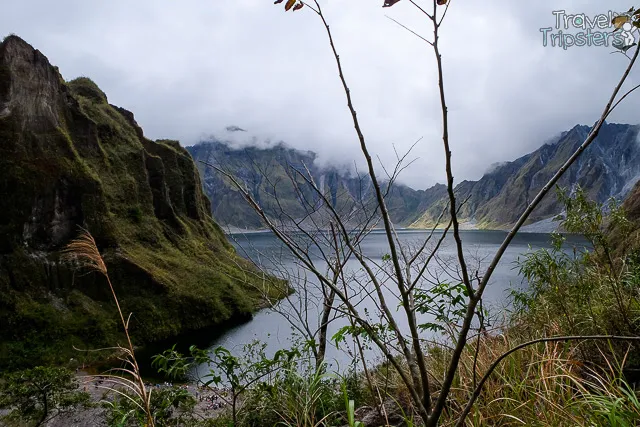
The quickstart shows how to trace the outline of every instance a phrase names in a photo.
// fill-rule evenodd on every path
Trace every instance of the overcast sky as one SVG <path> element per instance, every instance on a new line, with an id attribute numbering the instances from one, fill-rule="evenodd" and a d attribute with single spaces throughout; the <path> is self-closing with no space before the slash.
<path id="1" fill-rule="evenodd" d="M 80 76 L 90 76 L 106 93 L 110 102 L 131 110 L 149 138 L 174 138 L 190 146 L 209 134 L 224 138 L 284 141 L 292 147 L 317 151 L 321 161 L 337 164 L 363 163 L 325 32 L 316 15 L 307 9 L 288 14 L 271 0 L 108 0 L 22 0 L 4 2 L 0 15 L 0 28 L 5 35 L 15 33 L 43 52 L 68 80 Z M 589 15 L 628 10 L 634 2 L 627 0 L 589 1 L 453 0 L 440 36 L 450 113 L 451 139 L 456 181 L 479 178 L 492 163 L 513 159 L 535 149 L 551 137 L 578 124 L 594 123 L 628 62 L 624 55 L 612 55 L 612 47 L 545 48 L 540 28 L 556 26 L 555 10 Z M 432 31 L 422 15 L 406 0 L 390 8 L 381 8 L 383 0 L 323 0 L 366 139 L 387 165 L 393 163 L 393 145 L 402 153 L 421 137 L 411 156 L 420 158 L 403 175 L 401 180 L 416 188 L 425 188 L 444 178 L 440 116 L 434 58 L 428 45 L 385 17 L 390 16 L 428 38 Z M 630 99 L 609 121 L 639 123 L 640 95 Z M 230 125 L 240 126 L 249 132 L 229 134 L 224 129 Z M 639 70 L 632 77 L 630 84 L 640 81 Z"/>

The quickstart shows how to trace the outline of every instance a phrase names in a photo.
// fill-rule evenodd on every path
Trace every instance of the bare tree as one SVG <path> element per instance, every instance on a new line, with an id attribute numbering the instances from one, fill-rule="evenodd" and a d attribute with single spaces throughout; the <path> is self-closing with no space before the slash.
<path id="1" fill-rule="evenodd" d="M 439 96 L 448 202 L 446 209 L 438 222 L 445 229 L 441 234 L 432 229 L 422 244 L 411 246 L 403 243 L 393 225 L 387 199 L 398 174 L 402 171 L 405 157 L 400 157 L 394 170 L 384 181 L 379 175 L 357 114 L 333 35 L 319 0 L 308 1 L 288 0 L 285 9 L 300 10 L 304 5 L 316 15 L 325 31 L 335 62 L 360 149 L 367 166 L 366 179 L 372 188 L 371 197 L 359 201 L 358 210 L 341 211 L 316 181 L 308 168 L 290 168 L 288 175 L 289 181 L 299 193 L 299 203 L 305 207 L 303 217 L 293 217 L 278 201 L 278 181 L 270 183 L 278 214 L 266 209 L 247 185 L 221 165 L 205 162 L 232 183 L 275 236 L 282 242 L 299 264 L 320 286 L 323 310 L 318 328 L 306 328 L 305 333 L 319 340 L 315 362 L 323 363 L 327 337 L 326 326 L 333 314 L 345 316 L 352 325 L 345 331 L 355 336 L 364 335 L 374 344 L 397 373 L 408 390 L 415 410 L 426 426 L 436 426 L 441 418 L 461 361 L 462 354 L 475 331 L 478 347 L 485 327 L 482 306 L 483 295 L 498 264 L 517 233 L 537 206 L 580 155 L 595 139 L 608 116 L 636 87 L 620 96 L 622 88 L 635 64 L 639 52 L 637 47 L 597 122 L 581 146 L 568 158 L 527 207 L 505 238 L 482 275 L 479 268 L 471 269 L 461 236 L 458 213 L 464 202 L 458 199 L 452 169 L 452 152 L 449 135 L 449 122 L 442 55 L 440 51 L 440 30 L 451 3 L 443 0 L 408 0 L 433 28 L 433 37 L 427 38 L 401 24 L 406 29 L 423 40 L 433 52 L 437 68 Z M 435 388 L 424 344 L 427 327 L 442 322 L 452 337 L 446 372 Z M 384 233 L 387 254 L 380 261 L 364 251 L 362 242 L 376 226 Z M 448 232 L 452 234 L 456 251 L 455 259 L 444 264 L 437 254 Z M 461 426 L 491 370 L 479 382 L 458 422 Z M 372 321 L 363 308 L 365 302 L 375 306 L 378 321 Z M 433 295 L 439 292 L 441 297 L 448 299 L 448 306 L 442 307 L 435 303 Z M 591 339 L 603 338 L 636 340 L 636 337 L 587 337 Z M 351 261 L 357 266 L 357 274 L 352 274 L 347 267 Z M 456 305 L 457 322 L 447 321 Z M 441 278 L 442 273 L 454 278 L 452 285 Z M 435 315 L 437 320 L 424 323 L 426 315 Z M 401 0 L 385 0 L 386 8 Z M 550 337 L 549 340 L 573 339 L 577 337 Z M 439 263 L 441 273 L 435 274 Z"/>

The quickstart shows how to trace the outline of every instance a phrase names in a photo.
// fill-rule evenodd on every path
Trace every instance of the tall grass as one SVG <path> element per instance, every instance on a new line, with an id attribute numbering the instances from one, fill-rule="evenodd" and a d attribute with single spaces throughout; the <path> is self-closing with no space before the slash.
<path id="1" fill-rule="evenodd" d="M 125 320 L 119 301 L 109 276 L 105 262 L 99 251 L 92 235 L 86 230 L 82 230 L 79 236 L 70 242 L 63 251 L 63 259 L 77 263 L 79 267 L 96 272 L 104 276 L 112 294 L 122 325 L 127 341 L 127 347 L 119 345 L 115 347 L 121 355 L 119 359 L 124 363 L 124 367 L 110 370 L 108 374 L 103 375 L 112 385 L 108 388 L 117 394 L 130 401 L 146 414 L 146 427 L 155 427 L 154 417 L 151 408 L 151 391 L 147 389 L 142 378 L 129 332 L 129 324 L 130 316 Z"/>
<path id="2" fill-rule="evenodd" d="M 619 358 L 617 348 L 603 343 L 598 360 L 588 361 L 582 360 L 581 343 L 563 342 L 542 343 L 526 347 L 506 357 L 497 367 L 489 377 L 464 424 L 469 427 L 490 426 L 631 426 L 640 425 L 640 408 L 637 391 L 625 381 L 622 370 L 628 360 L 624 357 Z M 531 338 L 527 331 L 512 326 L 499 335 L 482 337 L 480 348 L 476 350 L 477 341 L 473 340 L 467 345 L 441 425 L 446 426 L 456 425 L 465 406 L 474 391 L 479 380 L 495 361 L 506 352 Z M 382 366 L 373 371 L 376 384 L 395 405 L 394 412 L 409 421 L 414 412 L 402 383 L 393 372 L 387 370 Z M 448 350 L 435 346 L 427 352 L 434 383 L 434 393 L 438 393 L 438 387 L 448 362 Z M 551 330 L 558 325 L 550 325 Z"/>
<path id="3" fill-rule="evenodd" d="M 282 426 L 293 427 L 318 427 L 326 425 L 325 421 L 334 414 L 326 409 L 328 405 L 327 399 L 328 391 L 333 395 L 333 390 L 328 390 L 326 382 L 328 375 L 324 373 L 322 368 L 314 371 L 309 375 L 302 375 L 294 370 L 289 370 L 281 384 L 286 386 L 276 388 L 276 393 L 272 402 L 276 404 L 273 410 L 280 417 Z"/>
<path id="4" fill-rule="evenodd" d="M 493 373 L 484 387 L 480 398 L 474 406 L 466 424 L 470 426 L 491 425 L 582 425 L 579 415 L 568 409 L 575 398 L 573 383 L 580 380 L 582 366 L 575 358 L 575 347 L 562 343 L 543 343 L 514 353 L 503 361 Z M 496 359 L 525 339 L 514 331 L 508 331 L 503 334 L 485 339 L 480 346 L 476 357 L 475 346 L 468 346 L 459 372 L 456 386 L 453 391 L 448 420 L 452 423 L 458 420 L 459 414 L 476 387 L 477 378 L 486 372 Z"/>

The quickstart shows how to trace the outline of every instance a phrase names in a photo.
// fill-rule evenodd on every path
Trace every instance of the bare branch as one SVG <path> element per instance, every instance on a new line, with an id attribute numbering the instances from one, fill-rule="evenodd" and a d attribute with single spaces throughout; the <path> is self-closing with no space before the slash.
<path id="1" fill-rule="evenodd" d="M 387 15 L 384 16 L 394 22 L 401 27 L 408 31 L 414 35 L 427 43 L 432 46 L 433 46 L 433 42 L 430 41 L 416 32 L 399 22 L 393 18 Z"/>

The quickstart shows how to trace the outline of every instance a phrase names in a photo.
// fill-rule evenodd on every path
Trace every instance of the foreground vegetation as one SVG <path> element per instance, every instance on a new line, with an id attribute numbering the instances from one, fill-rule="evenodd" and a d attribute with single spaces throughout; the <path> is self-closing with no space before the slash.
<path id="1" fill-rule="evenodd" d="M 588 200 L 579 188 L 560 195 L 567 211 L 562 223 L 566 231 L 585 235 L 592 249 L 564 248 L 562 236 L 555 235 L 553 249 L 524 254 L 519 267 L 529 286 L 513 293 L 513 310 L 506 315 L 483 307 L 483 298 L 497 265 L 513 239 L 565 172 L 593 142 L 612 111 L 640 85 L 626 92 L 621 91 L 640 54 L 640 48 L 631 44 L 620 51 L 630 60 L 595 126 L 527 205 L 488 264 L 473 261 L 460 236 L 459 210 L 467 201 L 458 199 L 454 182 L 442 58 L 439 48 L 439 32 L 448 8 L 447 0 L 433 0 L 430 12 L 410 1 L 433 27 L 433 39 L 422 38 L 432 49 L 436 60 L 442 121 L 448 199 L 432 231 L 424 241 L 413 246 L 400 242 L 390 216 L 387 197 L 407 155 L 401 156 L 385 182 L 379 178 L 356 110 L 329 24 L 318 1 L 287 0 L 285 10 L 310 9 L 326 32 L 374 194 L 355 209 L 346 209 L 316 183 L 308 170 L 292 168 L 286 178 L 297 192 L 306 223 L 293 217 L 280 203 L 276 217 L 269 216 L 241 179 L 222 167 L 210 165 L 231 183 L 298 263 L 302 273 L 289 272 L 281 263 L 263 274 L 248 266 L 242 272 L 257 280 L 275 274 L 288 281 L 302 295 L 297 305 L 291 298 L 276 306 L 265 279 L 251 290 L 285 316 L 297 331 L 300 345 L 269 355 L 260 343 L 249 345 L 239 357 L 223 347 L 210 353 L 193 347 L 186 356 L 172 348 L 153 359 L 160 372 L 182 379 L 209 365 L 210 373 L 195 378 L 203 389 L 226 403 L 215 417 L 202 416 L 195 408 L 198 403 L 178 390 L 153 392 L 142 379 L 129 329 L 130 321 L 121 307 L 101 253 L 88 233 L 70 244 L 66 253 L 70 260 L 93 270 L 105 279 L 116 306 L 127 345 L 117 346 L 124 368 L 107 374 L 115 397 L 106 402 L 111 425 L 315 426 L 444 425 L 585 425 L 637 425 L 640 415 L 633 375 L 638 362 L 638 289 L 640 258 L 627 238 L 633 226 L 614 202 L 605 208 Z M 338 345 L 347 341 L 355 346 L 351 373 L 333 374 L 327 368 L 326 349 L 331 340 Z M 383 228 L 387 252 L 379 260 L 363 252 L 362 241 L 376 227 Z M 456 256 L 445 259 L 439 249 L 448 233 L 454 237 Z M 328 323 L 337 317 L 348 323 L 332 337 L 328 336 Z M 364 358 L 367 347 L 380 353 L 383 361 L 374 367 Z M 143 245 L 151 264 L 170 264 L 172 256 L 154 260 L 152 246 Z M 640 27 L 640 11 L 632 8 L 623 23 Z M 263 177 L 277 199 L 278 181 Z M 3 404 L 15 413 L 21 402 L 4 399 Z M 613 245 L 608 235 L 610 230 L 624 239 Z M 385 0 L 385 6 L 392 6 L 401 0 Z M 616 17 L 613 24 L 620 28 L 623 22 Z M 40 411 L 46 413 L 48 404 L 43 402 Z M 437 226 L 443 227 L 444 233 L 434 233 Z M 373 303 L 374 310 L 363 309 Z"/>
<path id="2" fill-rule="evenodd" d="M 635 388 L 640 352 L 637 343 L 616 340 L 616 335 L 638 336 L 640 321 L 639 301 L 640 265 L 638 257 L 627 241 L 625 249 L 611 242 L 608 236 L 613 229 L 617 234 L 636 227 L 627 221 L 621 208 L 614 203 L 606 207 L 590 201 L 579 188 L 572 197 L 561 196 L 566 206 L 566 217 L 561 221 L 565 231 L 584 234 L 592 249 L 567 247 L 561 234 L 553 234 L 554 247 L 525 253 L 519 262 L 520 271 L 529 284 L 525 291 L 512 290 L 512 308 L 505 317 L 499 318 L 486 311 L 484 318 L 487 324 L 465 347 L 441 423 L 445 425 L 454 425 L 470 401 L 470 396 L 477 396 L 463 425 L 597 426 L 631 426 L 640 423 L 640 396 Z M 199 379 L 204 384 L 227 383 L 242 396 L 240 406 L 211 422 L 216 425 L 257 426 L 265 425 L 334 426 L 349 424 L 351 414 L 364 416 L 375 425 L 422 425 L 402 379 L 386 364 L 379 366 L 341 376 L 314 369 L 311 352 L 278 354 L 271 360 L 264 355 L 264 348 L 254 344 L 241 353 L 247 356 L 239 359 L 219 348 L 212 357 L 194 348 L 188 359 L 172 350 L 155 359 L 159 366 L 175 376 L 189 372 L 190 363 L 213 365 L 212 374 Z M 440 344 L 425 344 L 425 352 L 433 377 L 433 394 L 437 393 L 451 355 L 446 339 Z"/>
<path id="3" fill-rule="evenodd" d="M 640 399 L 635 387 L 640 354 L 637 343 L 604 338 L 593 340 L 587 337 L 638 336 L 640 321 L 640 256 L 630 243 L 612 242 L 609 236 L 624 234 L 637 227 L 628 221 L 619 205 L 602 206 L 590 201 L 579 188 L 571 197 L 562 196 L 567 210 L 561 224 L 566 231 L 584 234 L 591 245 L 590 249 L 567 247 L 562 234 L 553 234 L 553 248 L 526 252 L 517 264 L 528 285 L 525 290 L 512 290 L 512 307 L 506 315 L 485 310 L 477 335 L 468 341 L 440 424 L 453 426 L 471 401 L 464 425 L 597 426 L 632 426 L 640 423 Z M 300 342 L 293 348 L 268 355 L 265 345 L 257 342 L 246 345 L 238 356 L 221 347 L 211 353 L 192 347 L 188 356 L 171 349 L 153 359 L 158 371 L 178 379 L 198 382 L 202 394 L 207 390 L 228 404 L 211 415 L 195 410 L 198 398 L 178 387 L 149 391 L 141 380 L 132 347 L 121 348 L 130 368 L 113 374 L 111 388 L 121 391 L 103 402 L 106 422 L 112 426 L 296 426 L 363 426 L 406 425 L 423 425 L 404 382 L 389 363 L 364 367 L 356 354 L 350 369 L 339 374 L 315 365 L 311 343 Z M 17 425 L 39 425 L 50 417 L 90 405 L 87 394 L 80 392 L 71 372 L 61 368 L 38 368 L 4 377 L 0 391 L 0 406 L 13 410 L 3 421 Z M 422 343 L 432 374 L 433 394 L 437 394 L 452 352 L 446 331 L 439 340 Z M 91 250 L 91 240 L 76 241 L 74 249 L 87 250 L 99 272 L 106 274 L 98 253 Z M 210 366 L 209 373 L 193 376 L 194 366 Z M 361 344 L 370 345 L 370 336 L 360 334 Z M 339 342 L 346 331 L 332 338 Z"/>

